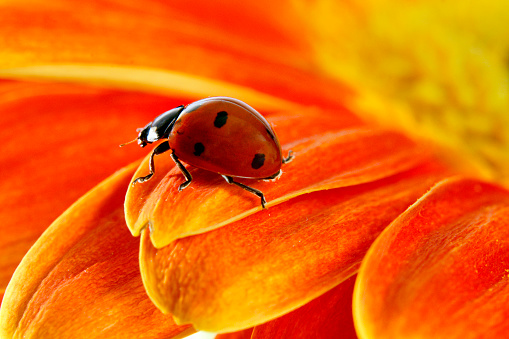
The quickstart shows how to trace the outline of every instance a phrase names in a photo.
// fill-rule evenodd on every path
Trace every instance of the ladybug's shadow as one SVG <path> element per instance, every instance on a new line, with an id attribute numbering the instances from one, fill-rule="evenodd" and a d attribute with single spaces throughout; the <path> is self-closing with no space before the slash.
<path id="1" fill-rule="evenodd" d="M 193 189 L 204 189 L 209 190 L 217 187 L 226 185 L 230 186 L 220 174 L 212 172 L 197 168 L 185 166 L 192 176 L 192 180 L 189 186 L 184 190 Z M 171 181 L 177 183 L 177 186 L 186 181 L 185 177 L 181 171 L 176 168 L 171 171 L 171 173 L 169 177 Z"/>

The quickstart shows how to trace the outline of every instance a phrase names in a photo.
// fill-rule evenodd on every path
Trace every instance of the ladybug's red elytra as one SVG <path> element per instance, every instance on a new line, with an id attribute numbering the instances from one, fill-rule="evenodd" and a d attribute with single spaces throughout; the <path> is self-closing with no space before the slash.
<path id="1" fill-rule="evenodd" d="M 230 184 L 234 184 L 260 197 L 262 207 L 265 208 L 266 202 L 263 192 L 233 180 L 233 177 L 256 179 L 274 179 L 280 175 L 282 165 L 292 160 L 293 156 L 290 150 L 286 159 L 282 155 L 281 146 L 275 133 L 268 121 L 254 109 L 242 101 L 227 97 L 210 97 L 192 103 L 186 106 L 179 106 L 161 114 L 139 131 L 137 139 L 139 147 L 164 139 L 168 139 L 156 147 L 152 152 L 149 164 L 150 174 L 137 178 L 131 184 L 141 183 L 150 179 L 154 173 L 154 156 L 171 150 L 170 155 L 187 180 L 179 186 L 179 192 L 188 186 L 192 180 L 192 176 L 180 160 L 195 167 L 218 173 Z"/>

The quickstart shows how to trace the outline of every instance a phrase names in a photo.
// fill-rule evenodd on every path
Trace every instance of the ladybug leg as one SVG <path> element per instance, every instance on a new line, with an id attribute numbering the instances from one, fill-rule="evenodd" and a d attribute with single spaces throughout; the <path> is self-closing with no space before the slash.
<path id="1" fill-rule="evenodd" d="M 180 161 L 173 151 L 170 155 L 186 179 L 186 181 L 180 185 L 179 186 L 178 191 L 179 189 L 179 192 L 186 188 L 191 182 L 192 181 L 192 177 L 188 170 L 185 167 Z"/>
<path id="2" fill-rule="evenodd" d="M 158 145 L 153 151 L 150 157 L 149 166 L 150 173 L 148 175 L 141 177 L 136 178 L 132 183 L 133 187 L 137 182 L 142 183 L 151 179 L 155 171 L 154 162 L 154 156 L 165 152 L 169 150 L 170 148 L 169 144 L 167 141 Z"/>
<path id="3" fill-rule="evenodd" d="M 287 157 L 282 159 L 282 164 L 285 164 L 293 160 L 294 157 L 293 152 L 292 150 L 289 150 Z"/>
<path id="4" fill-rule="evenodd" d="M 262 208 L 266 208 L 265 206 L 267 202 L 264 196 L 263 192 L 238 182 L 234 181 L 232 177 L 224 175 L 221 176 L 230 184 L 233 184 L 238 186 L 248 191 L 249 192 L 254 194 L 261 198 L 261 202 Z"/>

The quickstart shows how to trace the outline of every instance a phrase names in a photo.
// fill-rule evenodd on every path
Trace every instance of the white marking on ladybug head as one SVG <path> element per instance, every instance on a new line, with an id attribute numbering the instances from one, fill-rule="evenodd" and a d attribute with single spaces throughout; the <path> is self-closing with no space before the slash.
<path id="1" fill-rule="evenodd" d="M 157 130 L 157 126 L 156 128 L 155 126 L 150 128 L 148 133 L 147 136 L 147 141 L 150 142 L 154 142 L 158 140 L 159 140 L 159 136 Z"/>

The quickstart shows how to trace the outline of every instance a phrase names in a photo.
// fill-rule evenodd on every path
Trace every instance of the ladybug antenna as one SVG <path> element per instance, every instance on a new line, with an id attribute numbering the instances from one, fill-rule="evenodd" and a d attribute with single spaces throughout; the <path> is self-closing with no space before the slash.
<path id="1" fill-rule="evenodd" d="M 124 143 L 120 145 L 119 146 L 119 147 L 123 147 L 124 146 L 132 143 L 138 140 L 138 138 L 135 138 L 135 139 L 128 142 Z"/>

